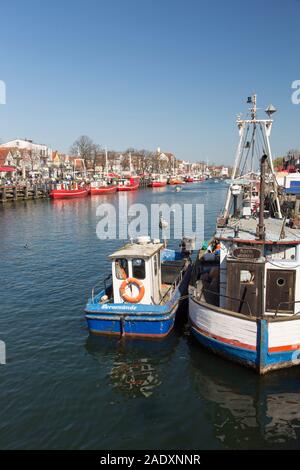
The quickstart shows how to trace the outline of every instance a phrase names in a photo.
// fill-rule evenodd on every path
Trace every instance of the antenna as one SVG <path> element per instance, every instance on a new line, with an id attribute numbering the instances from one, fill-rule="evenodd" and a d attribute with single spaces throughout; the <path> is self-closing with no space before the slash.
<path id="1" fill-rule="evenodd" d="M 248 104 L 252 104 L 252 108 L 250 108 L 251 115 L 251 119 L 254 120 L 256 119 L 257 109 L 256 102 L 257 104 L 257 96 L 258 95 L 254 94 L 246 99 Z"/>

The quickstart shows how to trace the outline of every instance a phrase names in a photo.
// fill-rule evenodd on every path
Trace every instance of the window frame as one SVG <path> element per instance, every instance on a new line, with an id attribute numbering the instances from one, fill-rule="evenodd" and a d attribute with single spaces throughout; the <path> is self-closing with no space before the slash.
<path id="1" fill-rule="evenodd" d="M 146 277 L 146 262 L 144 258 L 132 258 L 131 261 L 132 277 L 133 277 L 140 280 L 144 280 Z M 137 261 L 137 260 L 142 262 L 141 265 L 142 267 L 143 265 L 143 276 L 142 278 L 139 274 L 135 274 L 135 268 L 141 269 L 140 268 L 140 266 L 134 266 L 134 262 Z"/>

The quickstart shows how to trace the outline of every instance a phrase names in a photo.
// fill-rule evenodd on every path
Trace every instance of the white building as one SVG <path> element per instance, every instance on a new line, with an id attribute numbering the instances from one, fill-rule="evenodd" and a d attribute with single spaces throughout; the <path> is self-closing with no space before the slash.
<path id="1" fill-rule="evenodd" d="M 12 140 L 0 145 L 0 148 L 13 148 L 21 150 L 26 150 L 30 152 L 44 160 L 51 160 L 52 156 L 52 149 L 49 147 L 43 144 L 39 144 L 35 143 L 31 140 L 27 139 L 14 139 L 16 140 Z"/>
<path id="2" fill-rule="evenodd" d="M 221 176 L 226 177 L 230 176 L 229 175 L 229 169 L 230 168 L 226 167 L 223 166 L 221 170 Z"/>

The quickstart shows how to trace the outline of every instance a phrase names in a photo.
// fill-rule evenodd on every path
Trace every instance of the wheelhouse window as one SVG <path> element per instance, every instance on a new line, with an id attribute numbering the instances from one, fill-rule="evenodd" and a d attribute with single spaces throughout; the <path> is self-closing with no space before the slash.
<path id="1" fill-rule="evenodd" d="M 141 279 L 145 279 L 145 260 L 138 258 L 132 260 L 132 273 L 134 278 Z"/>
<path id="2" fill-rule="evenodd" d="M 128 278 L 129 273 L 128 270 L 128 263 L 127 259 L 123 258 L 120 258 L 115 260 L 115 270 L 117 279 L 121 279 L 120 280 Z"/>

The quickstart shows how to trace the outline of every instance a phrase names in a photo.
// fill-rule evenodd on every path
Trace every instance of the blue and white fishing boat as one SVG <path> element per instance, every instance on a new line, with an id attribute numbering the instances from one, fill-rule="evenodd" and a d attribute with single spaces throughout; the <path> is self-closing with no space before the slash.
<path id="1" fill-rule="evenodd" d="M 238 118 L 237 122 L 240 138 L 232 176 L 232 184 L 228 189 L 224 212 L 217 222 L 217 228 L 208 250 L 199 251 L 194 267 L 189 290 L 189 318 L 192 332 L 200 343 L 215 353 L 254 369 L 261 374 L 276 369 L 300 364 L 300 230 L 292 228 L 288 221 L 288 213 L 282 215 L 278 194 L 278 186 L 275 178 L 269 139 L 273 121 L 271 117 L 275 109 L 271 104 L 266 110 L 269 119 L 257 119 L 256 94 L 247 99 L 251 103 L 250 116 L 246 119 Z M 259 203 L 257 204 L 257 183 L 259 187 Z M 257 163 L 260 167 L 260 172 L 255 172 Z"/>
<path id="2" fill-rule="evenodd" d="M 94 288 L 85 309 L 87 323 L 90 332 L 96 334 L 103 334 L 140 337 L 160 338 L 169 334 L 174 325 L 176 313 L 182 298 L 187 292 L 191 271 L 190 253 L 187 249 L 188 239 L 184 240 L 182 252 L 178 252 L 164 248 L 165 244 L 157 240 L 151 240 L 149 236 L 138 237 L 136 242 L 128 243 L 120 249 L 116 251 L 109 256 L 112 263 L 112 273 L 106 280 L 106 285 L 96 294 Z"/>

